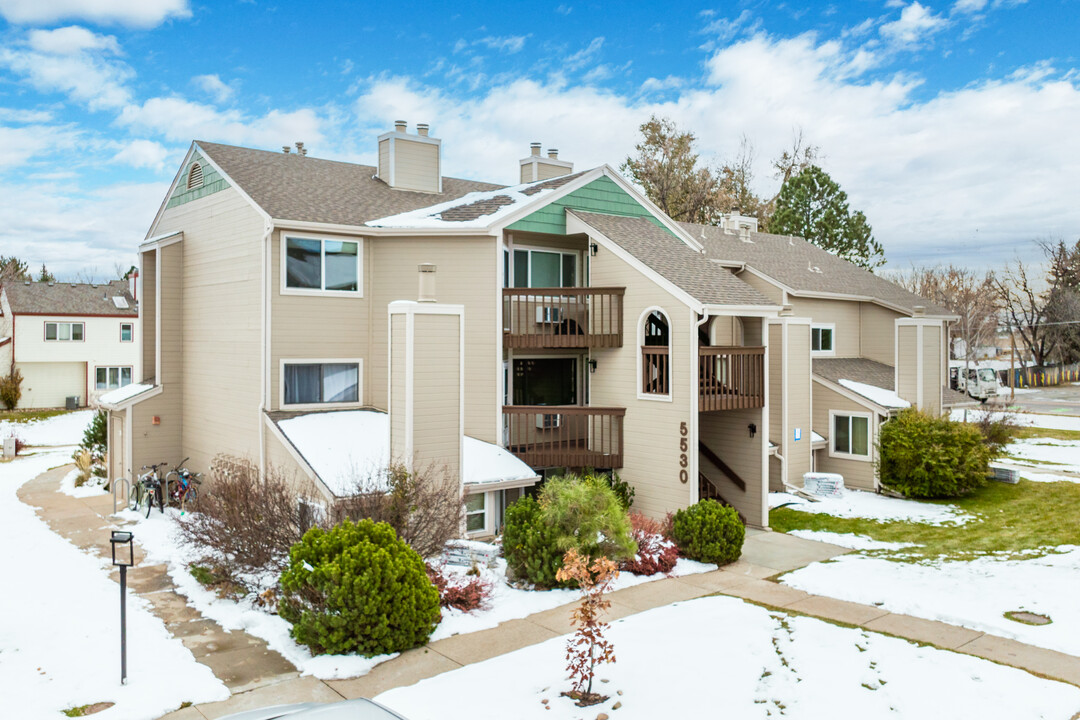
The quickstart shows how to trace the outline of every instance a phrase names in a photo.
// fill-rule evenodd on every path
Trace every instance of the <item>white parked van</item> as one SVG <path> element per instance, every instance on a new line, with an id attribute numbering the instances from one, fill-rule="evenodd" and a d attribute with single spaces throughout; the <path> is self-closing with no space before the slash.
<path id="1" fill-rule="evenodd" d="M 961 361 L 951 361 L 949 371 L 950 387 L 961 392 L 965 392 L 970 396 L 984 402 L 993 397 L 997 396 L 1001 387 L 996 372 L 990 367 L 971 364 L 965 368 L 965 363 Z"/>

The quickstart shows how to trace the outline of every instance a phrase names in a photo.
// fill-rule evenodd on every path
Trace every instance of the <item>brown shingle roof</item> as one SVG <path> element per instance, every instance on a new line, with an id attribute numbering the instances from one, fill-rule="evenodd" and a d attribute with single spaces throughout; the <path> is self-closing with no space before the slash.
<path id="1" fill-rule="evenodd" d="M 391 189 L 385 182 L 374 177 L 377 171 L 376 167 L 303 156 L 197 141 L 196 145 L 207 155 L 266 212 L 276 219 L 360 226 L 367 221 L 445 202 L 472 192 L 499 189 L 501 185 L 443 177 L 443 193 L 425 193 Z"/>
<path id="2" fill-rule="evenodd" d="M 749 285 L 736 277 L 727 269 L 713 262 L 665 229 L 644 218 L 600 214 L 576 210 L 570 210 L 575 215 L 703 304 L 734 305 L 759 305 L 774 306 L 775 304 Z"/>
<path id="3" fill-rule="evenodd" d="M 873 360 L 862 358 L 814 358 L 812 362 L 812 370 L 813 374 L 835 383 L 842 379 L 848 380 L 874 386 L 888 390 L 894 390 L 894 367 Z"/>
<path id="4" fill-rule="evenodd" d="M 497 195 L 490 198 L 450 208 L 439 213 L 440 219 L 451 222 L 461 222 L 474 220 L 480 217 L 493 214 L 501 207 L 514 204 L 514 199 L 506 195 Z"/>
<path id="5" fill-rule="evenodd" d="M 127 281 L 118 280 L 102 284 L 83 284 L 31 282 L 8 282 L 3 286 L 14 314 L 45 314 L 68 315 L 120 315 L 138 317 L 137 305 L 127 290 Z M 113 301 L 114 296 L 124 298 L 127 308 L 119 308 Z"/>
<path id="6" fill-rule="evenodd" d="M 679 223 L 687 232 L 706 247 L 707 255 L 718 260 L 743 263 L 797 292 L 819 292 L 872 297 L 912 313 L 915 306 L 923 306 L 929 315 L 953 315 L 950 311 L 906 290 L 895 284 L 822 249 L 801 238 L 760 233 L 750 233 L 751 242 L 745 242 L 736 234 L 727 233 L 720 227 L 689 223 Z"/>

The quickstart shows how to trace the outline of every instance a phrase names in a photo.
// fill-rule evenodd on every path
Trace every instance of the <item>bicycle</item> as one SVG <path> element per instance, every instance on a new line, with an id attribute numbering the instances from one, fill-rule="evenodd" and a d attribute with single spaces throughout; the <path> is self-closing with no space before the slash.
<path id="1" fill-rule="evenodd" d="M 198 499 L 198 486 L 201 482 L 202 473 L 194 473 L 182 466 L 191 458 L 185 458 L 172 469 L 165 477 L 165 486 L 169 503 L 173 502 L 181 508 L 181 513 L 185 512 L 187 507 L 195 505 Z"/>
<path id="2" fill-rule="evenodd" d="M 145 508 L 145 516 L 148 518 L 155 499 L 159 499 L 159 507 L 164 513 L 164 500 L 159 473 L 159 468 L 165 467 L 166 463 L 162 462 L 157 464 L 145 466 L 141 469 L 148 471 L 138 477 L 137 481 L 133 483 L 129 500 L 129 509 L 142 513 Z"/>

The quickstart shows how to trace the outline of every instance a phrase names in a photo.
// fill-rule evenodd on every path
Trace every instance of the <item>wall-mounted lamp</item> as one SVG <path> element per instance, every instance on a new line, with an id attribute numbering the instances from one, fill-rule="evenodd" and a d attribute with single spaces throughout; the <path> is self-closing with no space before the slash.
<path id="1" fill-rule="evenodd" d="M 589 369 L 590 373 L 595 373 L 597 366 L 597 361 L 594 359 L 589 359 L 587 362 Z"/>
<path id="2" fill-rule="evenodd" d="M 591 256 L 596 256 L 598 252 L 598 244 L 594 242 L 590 244 L 590 252 Z"/>
<path id="3" fill-rule="evenodd" d="M 757 425 L 751 422 L 748 426 L 749 433 L 751 438 L 755 437 L 757 430 Z"/>

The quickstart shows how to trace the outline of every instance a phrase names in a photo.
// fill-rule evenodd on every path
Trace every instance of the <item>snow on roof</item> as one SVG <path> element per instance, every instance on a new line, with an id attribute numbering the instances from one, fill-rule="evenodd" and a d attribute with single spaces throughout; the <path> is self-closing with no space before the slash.
<path id="1" fill-rule="evenodd" d="M 812 443 L 825 442 L 827 440 L 825 437 L 814 431 L 811 431 L 811 439 Z"/>
<path id="2" fill-rule="evenodd" d="M 542 198 L 557 189 L 553 182 L 540 183 L 533 182 L 496 190 L 469 193 L 459 198 L 427 207 L 369 221 L 365 224 L 372 227 L 403 228 L 485 228 L 526 205 Z"/>
<path id="3" fill-rule="evenodd" d="M 99 396 L 98 401 L 103 404 L 114 405 L 121 403 L 153 388 L 153 385 L 149 384 L 134 383 L 122 387 Z"/>
<path id="4" fill-rule="evenodd" d="M 839 384 L 882 407 L 889 408 L 907 408 L 911 406 L 909 402 L 903 399 L 893 391 L 875 386 L 840 378 Z"/>
<path id="5" fill-rule="evenodd" d="M 346 496 L 355 490 L 357 480 L 366 480 L 380 485 L 390 461 L 389 417 L 387 413 L 370 410 L 347 410 L 312 413 L 278 421 L 278 426 L 319 477 L 335 495 Z M 464 484 L 485 484 L 536 478 L 537 474 L 528 466 L 503 448 L 466 436 L 464 440 Z"/>
<path id="6" fill-rule="evenodd" d="M 112 301 L 115 307 L 119 309 L 127 309 L 129 306 L 128 302 L 126 298 L 122 296 L 113 296 Z"/>

